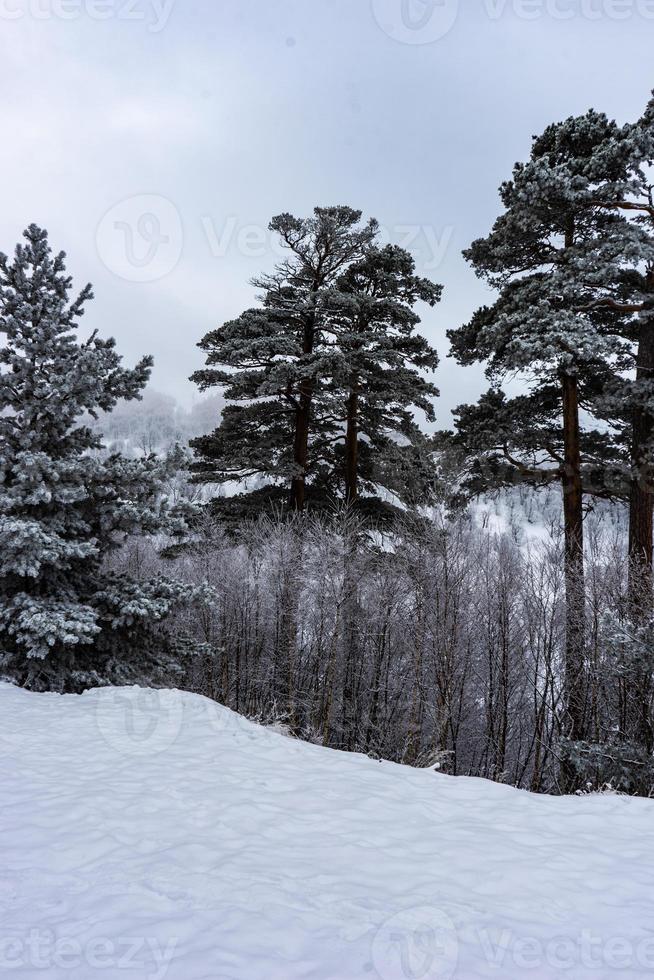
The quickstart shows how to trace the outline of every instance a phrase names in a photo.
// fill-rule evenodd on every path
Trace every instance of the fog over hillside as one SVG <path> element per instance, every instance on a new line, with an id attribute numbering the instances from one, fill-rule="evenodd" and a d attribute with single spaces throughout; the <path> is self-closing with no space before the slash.
<path id="1" fill-rule="evenodd" d="M 193 438 L 210 432 L 218 426 L 225 403 L 220 394 L 199 398 L 188 408 L 184 407 L 172 395 L 147 387 L 141 400 L 119 402 L 112 412 L 100 414 L 97 419 L 90 419 L 92 430 L 102 435 L 103 442 L 107 449 L 135 455 L 147 455 L 151 453 L 164 453 L 177 444 L 185 445 Z"/>

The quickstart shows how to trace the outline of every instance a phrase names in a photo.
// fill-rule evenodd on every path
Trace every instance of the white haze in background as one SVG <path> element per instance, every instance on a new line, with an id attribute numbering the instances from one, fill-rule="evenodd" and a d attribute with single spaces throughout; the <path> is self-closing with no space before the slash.
<path id="1" fill-rule="evenodd" d="M 220 395 L 205 396 L 196 401 L 188 408 L 173 397 L 148 386 L 141 400 L 119 402 L 112 412 L 99 415 L 96 420 L 89 418 L 85 420 L 102 438 L 102 442 L 106 450 L 132 456 L 155 454 L 163 455 L 177 446 L 186 447 L 189 441 L 195 437 L 210 433 L 219 425 L 225 402 Z"/>

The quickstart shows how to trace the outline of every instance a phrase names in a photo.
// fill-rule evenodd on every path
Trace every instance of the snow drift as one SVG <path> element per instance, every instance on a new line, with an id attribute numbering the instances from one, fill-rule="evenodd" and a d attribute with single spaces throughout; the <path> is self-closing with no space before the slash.
<path id="1" fill-rule="evenodd" d="M 654 803 L 615 796 L 547 798 L 474 779 L 449 777 L 307 745 L 255 725 L 201 697 L 176 691 L 150 691 L 134 688 L 95 690 L 81 696 L 36 695 L 0 684 L 1 734 L 0 897 L 0 968 L 18 978 L 142 980 L 426 980 L 489 977 L 580 978 L 643 977 L 654 973 Z"/>

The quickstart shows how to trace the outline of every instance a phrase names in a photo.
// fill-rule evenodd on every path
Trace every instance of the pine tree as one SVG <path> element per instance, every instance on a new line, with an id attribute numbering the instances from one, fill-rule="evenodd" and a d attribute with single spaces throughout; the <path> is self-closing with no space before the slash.
<path id="1" fill-rule="evenodd" d="M 302 510 L 308 492 L 313 506 L 340 499 L 355 500 L 365 491 L 365 506 L 379 514 L 384 505 L 376 495 L 380 486 L 403 500 L 428 499 L 433 485 L 430 446 L 414 420 L 412 410 L 417 407 L 433 419 L 432 399 L 438 392 L 420 372 L 436 367 L 436 354 L 414 330 L 420 321 L 414 307 L 419 300 L 432 305 L 440 299 L 441 288 L 416 275 L 412 257 L 401 248 L 374 246 L 376 221 L 360 227 L 360 212 L 347 208 L 317 208 L 312 219 L 300 220 L 284 214 L 271 222 L 292 254 L 272 275 L 254 281 L 263 292 L 261 307 L 251 309 L 206 336 L 199 345 L 207 352 L 207 368 L 192 376 L 202 389 L 223 384 L 228 403 L 218 430 L 192 442 L 198 459 L 193 468 L 196 480 L 221 485 L 255 478 L 260 486 L 236 499 L 257 509 L 280 499 L 289 480 L 291 507 Z"/>
<path id="2" fill-rule="evenodd" d="M 253 308 L 204 337 L 199 346 L 207 352 L 207 367 L 191 377 L 203 391 L 216 385 L 225 385 L 225 397 L 231 404 L 225 409 L 221 426 L 215 432 L 192 443 L 197 454 L 196 477 L 203 482 L 222 484 L 258 476 L 268 487 L 267 496 L 278 500 L 280 485 L 290 483 L 290 508 L 300 511 L 305 505 L 308 485 L 320 489 L 335 427 L 314 411 L 315 391 L 325 371 L 324 311 L 337 278 L 350 263 L 361 257 L 378 232 L 374 221 L 361 225 L 361 212 L 342 206 L 315 209 L 312 217 L 301 219 L 285 213 L 274 218 L 270 225 L 290 254 L 271 274 L 256 279 L 253 284 L 262 291 L 262 307 Z"/>
<path id="3" fill-rule="evenodd" d="M 326 394 L 332 403 L 332 414 L 344 431 L 344 497 L 349 504 L 355 504 L 359 498 L 361 481 L 367 494 L 375 494 L 380 486 L 409 503 L 428 501 L 433 482 L 429 448 L 413 415 L 413 408 L 421 410 L 431 422 L 435 418 L 433 400 L 439 392 L 420 372 L 435 370 L 439 358 L 426 339 L 414 332 L 421 319 L 413 308 L 419 300 L 433 306 L 441 299 L 442 287 L 415 275 L 415 264 L 410 254 L 401 248 L 389 245 L 383 248 L 371 247 L 363 258 L 351 265 L 338 281 L 325 333 L 329 335 L 334 352 Z M 400 470 L 401 481 L 394 478 Z"/>
<path id="4" fill-rule="evenodd" d="M 611 290 L 596 300 L 596 307 L 612 318 L 613 328 L 633 344 L 634 365 L 629 377 L 610 386 L 604 399 L 598 400 L 597 407 L 613 424 L 626 426 L 630 458 L 630 488 L 629 553 L 631 566 L 630 585 L 630 603 L 635 610 L 652 592 L 654 517 L 654 351 L 654 187 L 651 183 L 651 166 L 654 161 L 654 97 L 641 119 L 622 133 L 623 152 L 628 152 L 627 164 L 629 180 L 621 193 L 598 195 L 594 205 L 632 219 L 630 246 L 621 258 L 622 275 Z"/>
<path id="5" fill-rule="evenodd" d="M 0 254 L 0 333 L 5 340 L 0 350 L 0 655 L 0 674 L 35 689 L 79 690 L 94 683 L 127 680 L 157 661 L 158 650 L 165 648 L 164 638 L 153 630 L 185 591 L 165 580 L 143 582 L 108 571 L 105 560 L 132 534 L 180 530 L 180 523 L 167 514 L 160 493 L 160 466 L 154 459 L 128 460 L 119 456 L 99 457 L 100 440 L 83 421 L 83 415 L 110 411 L 119 399 L 137 399 L 149 376 L 151 359 L 146 357 L 132 370 L 121 367 L 113 339 L 102 340 L 95 333 L 79 342 L 74 331 L 92 294 L 90 285 L 70 300 L 72 281 L 65 271 L 64 252 L 52 257 L 46 232 L 31 224 L 12 259 Z"/>
<path id="6" fill-rule="evenodd" d="M 505 434 L 500 471 L 506 477 L 506 464 L 529 479 L 560 480 L 563 495 L 566 589 L 565 733 L 573 739 L 584 738 L 589 723 L 587 699 L 583 519 L 584 438 L 580 422 L 581 400 L 597 393 L 597 383 L 616 377 L 629 365 L 629 345 L 596 303 L 619 284 L 621 257 L 638 249 L 632 230 L 624 219 L 601 205 L 623 195 L 628 182 L 628 149 L 625 130 L 593 111 L 550 127 L 534 141 L 529 162 L 515 166 L 513 179 L 500 188 L 505 210 L 488 238 L 475 242 L 466 254 L 478 273 L 500 292 L 495 304 L 478 312 L 469 325 L 450 333 L 455 355 L 462 364 L 485 359 L 495 389 L 507 375 L 521 373 L 530 394 L 507 402 L 494 393 L 483 399 L 476 411 L 461 409 L 458 416 L 466 429 L 480 415 L 489 434 L 495 426 Z M 620 455 L 611 438 L 596 432 L 589 437 L 599 451 L 599 462 Z M 512 455 L 517 447 L 527 453 L 529 465 Z M 528 423 L 532 412 L 536 425 Z"/>
<path id="7" fill-rule="evenodd" d="M 620 272 L 612 286 L 595 300 L 593 307 L 632 348 L 630 369 L 611 381 L 593 402 L 593 411 L 620 432 L 627 454 L 629 517 L 629 579 L 622 631 L 631 638 L 616 643 L 608 663 L 613 665 L 610 679 L 618 693 L 619 710 L 608 749 L 582 741 L 568 743 L 568 752 L 581 773 L 589 759 L 599 774 L 601 758 L 605 756 L 603 772 L 615 779 L 615 760 L 622 760 L 622 779 L 629 768 L 625 761 L 633 760 L 631 779 L 635 786 L 643 770 L 641 755 L 650 756 L 654 747 L 654 725 L 651 709 L 654 686 L 651 645 L 644 641 L 650 635 L 653 614 L 654 450 L 654 190 L 651 183 L 651 165 L 654 160 L 654 99 L 650 101 L 641 120 L 621 132 L 621 153 L 626 154 L 628 181 L 622 186 L 597 195 L 593 204 L 628 221 L 625 237 L 629 244 L 617 262 Z"/>

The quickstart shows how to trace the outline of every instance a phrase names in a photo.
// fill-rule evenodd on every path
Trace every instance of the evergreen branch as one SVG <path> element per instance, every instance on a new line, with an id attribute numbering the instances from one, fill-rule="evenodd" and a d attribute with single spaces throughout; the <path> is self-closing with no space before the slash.
<path id="1" fill-rule="evenodd" d="M 637 202 L 625 201 L 610 201 L 606 202 L 594 200 L 589 203 L 593 206 L 614 210 L 624 210 L 637 211 L 647 213 L 650 217 L 654 218 L 654 206 L 651 204 L 638 204 Z"/>

